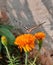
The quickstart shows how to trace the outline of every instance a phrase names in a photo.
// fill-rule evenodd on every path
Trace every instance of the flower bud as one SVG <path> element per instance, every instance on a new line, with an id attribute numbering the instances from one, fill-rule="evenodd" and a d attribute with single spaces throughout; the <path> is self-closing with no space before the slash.
<path id="1" fill-rule="evenodd" d="M 1 41 L 3 45 L 7 45 L 7 38 L 4 36 L 2 36 L 1 39 Z"/>

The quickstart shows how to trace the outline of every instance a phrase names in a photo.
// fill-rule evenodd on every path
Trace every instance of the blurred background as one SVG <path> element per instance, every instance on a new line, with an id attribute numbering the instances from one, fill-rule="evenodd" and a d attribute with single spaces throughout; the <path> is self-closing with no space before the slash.
<path id="1" fill-rule="evenodd" d="M 39 31 L 42 31 L 46 33 L 46 38 L 43 44 L 43 46 L 44 46 L 49 49 L 52 49 L 53 51 L 53 0 L 0 0 L 0 12 L 1 10 L 4 17 L 5 15 L 8 20 L 9 21 L 5 22 L 7 24 L 9 24 L 15 26 L 17 28 L 21 28 L 24 33 L 26 33 L 25 27 L 26 28 L 31 28 L 31 27 L 39 25 L 41 23 L 46 22 L 46 23 L 42 25 L 42 26 L 38 28 L 33 30 L 31 33 L 35 33 Z M 1 23 L 5 23 L 4 22 L 0 22 Z M 1 18 L 1 13 L 0 16 Z"/>

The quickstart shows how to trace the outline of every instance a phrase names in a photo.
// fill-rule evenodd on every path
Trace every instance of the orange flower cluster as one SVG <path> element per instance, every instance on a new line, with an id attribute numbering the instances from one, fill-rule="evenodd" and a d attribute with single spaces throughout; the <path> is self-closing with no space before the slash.
<path id="1" fill-rule="evenodd" d="M 25 34 L 18 36 L 15 40 L 15 44 L 18 45 L 18 46 L 22 52 L 22 48 L 25 52 L 28 52 L 32 50 L 35 46 L 34 42 L 35 40 L 35 36 L 34 36 L 31 34 Z"/>
<path id="2" fill-rule="evenodd" d="M 16 46 L 17 44 L 20 49 L 22 52 L 22 48 L 25 52 L 29 52 L 30 51 L 35 47 L 35 43 L 34 43 L 36 39 L 41 40 L 43 40 L 45 37 L 45 33 L 41 32 L 37 32 L 39 33 L 35 33 L 35 35 L 29 34 L 23 34 L 19 36 L 16 38 L 14 43 L 15 43 Z"/>
<path id="3" fill-rule="evenodd" d="M 35 35 L 36 39 L 41 40 L 43 40 L 45 37 L 45 33 L 41 32 L 37 32 L 39 33 L 35 33 Z"/>

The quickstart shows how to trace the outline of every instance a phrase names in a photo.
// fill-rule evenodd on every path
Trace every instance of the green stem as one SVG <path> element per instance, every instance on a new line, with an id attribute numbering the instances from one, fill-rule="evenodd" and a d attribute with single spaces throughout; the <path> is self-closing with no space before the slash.
<path id="1" fill-rule="evenodd" d="M 9 60 L 11 59 L 10 56 L 7 46 L 5 46 L 5 47 Z"/>
<path id="2" fill-rule="evenodd" d="M 25 52 L 25 65 L 27 65 L 27 60 L 28 56 L 27 52 Z"/>
<path id="3" fill-rule="evenodd" d="M 35 56 L 33 63 L 30 65 L 34 65 L 37 60 L 37 59 L 39 55 L 40 51 L 39 49 L 39 54 L 38 52 L 37 56 Z"/>
<path id="4" fill-rule="evenodd" d="M 7 54 L 9 61 L 10 59 L 11 65 L 13 65 L 13 63 L 8 50 L 7 46 L 5 46 L 5 47 Z"/>
<path id="5" fill-rule="evenodd" d="M 33 62 L 32 65 L 34 65 L 37 59 L 37 57 L 35 57 Z"/>

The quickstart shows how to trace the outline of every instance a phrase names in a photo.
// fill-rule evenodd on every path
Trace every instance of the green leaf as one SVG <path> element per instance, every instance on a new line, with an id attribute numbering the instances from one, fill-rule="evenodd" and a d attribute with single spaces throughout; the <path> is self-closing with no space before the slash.
<path id="1" fill-rule="evenodd" d="M 13 34 L 6 28 L 1 27 L 0 30 L 0 35 L 2 35 L 6 36 L 7 39 L 10 44 L 12 44 L 14 42 L 15 38 Z"/>
<path id="2" fill-rule="evenodd" d="M 10 30 L 13 29 L 13 26 L 9 25 L 6 25 L 0 24 L 0 28 L 6 28 Z"/>

